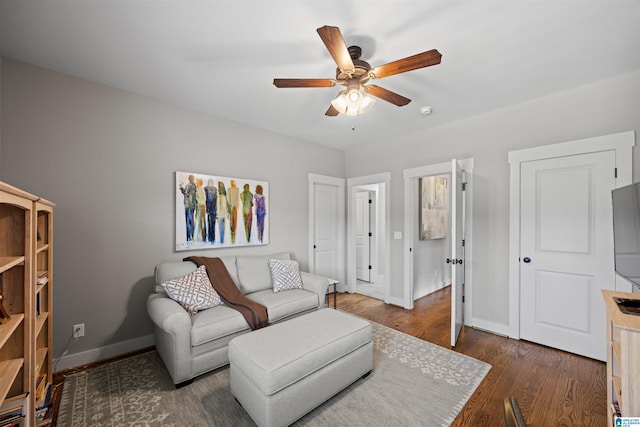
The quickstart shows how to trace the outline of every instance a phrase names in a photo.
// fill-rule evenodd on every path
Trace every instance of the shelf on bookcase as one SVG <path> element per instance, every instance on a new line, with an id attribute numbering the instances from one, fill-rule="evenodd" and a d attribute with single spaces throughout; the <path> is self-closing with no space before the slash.
<path id="1" fill-rule="evenodd" d="M 24 359 L 20 358 L 18 359 L 11 359 L 0 362 L 0 403 L 2 403 L 6 397 L 11 387 L 24 363 Z"/>
<path id="2" fill-rule="evenodd" d="M 23 256 L 3 256 L 5 257 L 0 257 L 0 273 L 2 273 L 18 265 L 20 265 L 24 263 L 25 257 Z"/>
<path id="3" fill-rule="evenodd" d="M 0 347 L 2 347 L 24 319 L 24 314 L 20 313 L 18 314 L 12 314 L 8 322 L 4 324 L 0 324 Z"/>
<path id="4" fill-rule="evenodd" d="M 40 284 L 36 286 L 36 295 L 42 291 L 46 286 L 46 284 Z"/>
<path id="5" fill-rule="evenodd" d="M 35 331 L 37 336 L 39 335 L 48 317 L 48 312 L 42 312 L 40 315 L 36 316 L 36 327 Z"/>
<path id="6" fill-rule="evenodd" d="M 46 243 L 38 242 L 37 245 L 36 252 L 38 253 L 48 250 L 49 246 L 48 243 Z"/>
<path id="7" fill-rule="evenodd" d="M 46 359 L 48 351 L 48 347 L 43 347 L 36 349 L 36 368 L 35 372 L 38 373 Z"/>

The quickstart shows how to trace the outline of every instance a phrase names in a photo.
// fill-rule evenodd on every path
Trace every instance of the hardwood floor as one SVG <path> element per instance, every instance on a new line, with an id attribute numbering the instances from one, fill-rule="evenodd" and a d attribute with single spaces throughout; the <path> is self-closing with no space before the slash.
<path id="1" fill-rule="evenodd" d="M 467 327 L 463 327 L 458 343 L 453 350 L 492 364 L 492 369 L 454 422 L 453 426 L 494 427 L 503 425 L 503 399 L 512 395 L 517 399 L 526 422 L 531 427 L 601 427 L 606 425 L 606 363 L 586 358 L 525 341 L 515 340 Z M 337 308 L 450 349 L 450 288 L 445 289 L 417 300 L 412 311 L 386 304 L 382 301 L 357 294 L 337 294 Z"/>

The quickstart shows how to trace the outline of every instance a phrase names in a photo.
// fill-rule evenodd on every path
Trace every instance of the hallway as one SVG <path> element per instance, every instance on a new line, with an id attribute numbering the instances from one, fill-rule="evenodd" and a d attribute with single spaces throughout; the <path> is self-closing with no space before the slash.
<path id="1" fill-rule="evenodd" d="M 371 283 L 359 280 L 357 280 L 356 287 L 356 293 L 370 297 L 380 300 L 384 300 L 384 292 L 382 284 Z"/>

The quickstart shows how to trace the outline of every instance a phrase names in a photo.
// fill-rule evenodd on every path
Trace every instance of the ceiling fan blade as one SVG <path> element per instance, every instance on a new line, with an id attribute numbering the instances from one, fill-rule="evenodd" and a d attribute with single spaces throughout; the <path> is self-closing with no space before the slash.
<path id="1" fill-rule="evenodd" d="M 332 87 L 336 85 L 336 81 L 331 79 L 274 79 L 273 83 L 276 87 L 281 88 L 302 88 L 325 87 Z"/>
<path id="2" fill-rule="evenodd" d="M 438 64 L 441 62 L 442 55 L 435 49 L 385 64 L 381 66 L 374 68 L 373 72 L 372 72 L 375 78 L 382 78 L 401 73 Z"/>
<path id="3" fill-rule="evenodd" d="M 332 116 L 337 116 L 339 115 L 339 111 L 331 105 L 330 105 L 328 109 L 325 114 L 327 116 L 334 117 Z"/>
<path id="4" fill-rule="evenodd" d="M 354 70 L 355 67 L 352 60 L 339 28 L 326 25 L 317 29 L 318 33 L 332 57 L 340 70 L 345 71 Z"/>
<path id="5" fill-rule="evenodd" d="M 364 86 L 365 91 L 369 94 L 376 97 L 391 103 L 397 106 L 403 106 L 408 104 L 411 100 L 407 98 L 396 93 L 375 85 Z"/>

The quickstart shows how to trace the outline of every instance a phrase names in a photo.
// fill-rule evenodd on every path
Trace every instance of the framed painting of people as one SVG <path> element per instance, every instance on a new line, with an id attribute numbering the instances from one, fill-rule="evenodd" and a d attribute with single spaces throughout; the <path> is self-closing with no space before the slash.
<path id="1" fill-rule="evenodd" d="M 175 216 L 176 220 L 175 237 L 177 251 L 260 245 L 269 244 L 269 186 L 268 181 L 177 171 L 175 175 Z"/>

